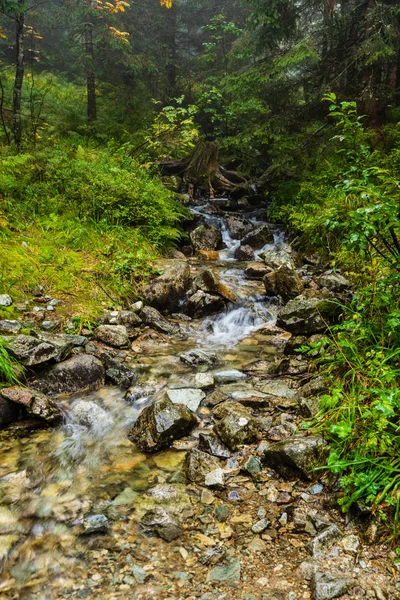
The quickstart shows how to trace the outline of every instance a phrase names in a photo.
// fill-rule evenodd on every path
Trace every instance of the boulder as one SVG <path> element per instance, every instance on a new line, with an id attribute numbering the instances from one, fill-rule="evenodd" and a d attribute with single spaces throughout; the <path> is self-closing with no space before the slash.
<path id="1" fill-rule="evenodd" d="M 213 411 L 213 417 L 215 421 L 214 430 L 216 434 L 229 449 L 234 450 L 238 449 L 241 445 L 251 443 L 255 440 L 258 430 L 258 422 L 243 405 L 232 401 L 227 401 L 216 406 Z"/>
<path id="2" fill-rule="evenodd" d="M 341 310 L 335 302 L 328 300 L 324 300 L 317 298 L 311 298 L 301 295 L 289 301 L 287 305 L 278 313 L 277 325 L 285 329 L 295 335 L 309 335 L 324 331 L 327 327 L 327 323 L 333 323 L 337 318 L 338 313 Z"/>
<path id="3" fill-rule="evenodd" d="M 319 286 L 323 288 L 326 288 L 331 291 L 338 292 L 345 292 L 351 290 L 351 283 L 345 277 L 338 273 L 323 273 L 317 281 Z"/>
<path id="4" fill-rule="evenodd" d="M 266 274 L 270 272 L 270 269 L 264 264 L 260 262 L 251 262 L 244 271 L 245 278 L 252 280 L 261 280 Z"/>
<path id="5" fill-rule="evenodd" d="M 19 406 L 2 395 L 0 395 L 0 430 L 17 420 L 19 416 L 20 410 Z"/>
<path id="6" fill-rule="evenodd" d="M 241 217 L 234 215 L 229 215 L 226 220 L 227 227 L 232 238 L 233 239 L 241 240 L 244 236 L 248 234 L 255 229 L 255 225 L 249 221 Z"/>
<path id="7" fill-rule="evenodd" d="M 58 356 L 58 350 L 54 345 L 47 342 L 42 341 L 36 337 L 28 335 L 18 335 L 12 342 L 7 345 L 7 351 L 23 365 L 26 366 L 33 366 L 44 363 Z"/>
<path id="8" fill-rule="evenodd" d="M 178 309 L 181 302 L 184 298 L 190 282 L 190 269 L 189 264 L 185 261 L 174 260 L 163 263 L 163 274 L 151 281 L 144 290 L 144 299 L 147 304 L 159 310 L 171 312 Z"/>
<path id="9" fill-rule="evenodd" d="M 100 325 L 95 331 L 95 335 L 97 339 L 106 344 L 117 348 L 129 346 L 129 339 L 127 330 L 125 326 L 121 325 Z"/>
<path id="10" fill-rule="evenodd" d="M 197 417 L 186 406 L 175 404 L 167 397 L 143 409 L 129 435 L 130 439 L 144 452 L 157 452 L 169 447 L 173 440 L 179 439 L 188 434 L 197 423 Z"/>
<path id="11" fill-rule="evenodd" d="M 102 408 L 92 401 L 78 399 L 70 407 L 69 411 L 74 421 L 81 425 L 92 429 L 94 433 L 101 434 L 110 429 L 114 424 L 112 417 Z"/>
<path id="12" fill-rule="evenodd" d="M 203 351 L 199 349 L 193 349 L 179 356 L 181 361 L 192 366 L 203 365 L 214 365 L 217 361 L 217 356 L 213 353 Z"/>
<path id="13" fill-rule="evenodd" d="M 0 335 L 18 335 L 22 329 L 22 325 L 19 321 L 15 320 L 0 320 Z"/>
<path id="14" fill-rule="evenodd" d="M 132 310 L 122 310 L 118 312 L 117 320 L 117 324 L 126 326 L 128 328 L 134 328 L 139 326 L 142 324 L 142 320 L 136 312 Z"/>
<path id="15" fill-rule="evenodd" d="M 323 456 L 327 448 L 326 442 L 319 436 L 304 437 L 297 435 L 274 444 L 270 444 L 263 450 L 263 458 L 266 465 L 274 469 L 283 477 L 289 479 L 293 479 L 300 478 L 304 480 L 309 480 L 315 477 L 314 469 L 322 464 L 323 460 Z"/>
<path id="16" fill-rule="evenodd" d="M 169 335 L 176 334 L 179 330 L 179 326 L 172 324 L 156 309 L 152 307 L 146 306 L 140 310 L 140 316 L 144 323 L 159 332 Z"/>
<path id="17" fill-rule="evenodd" d="M 244 246 L 249 246 L 255 250 L 263 248 L 267 244 L 274 244 L 274 237 L 268 225 L 264 224 L 245 235 L 242 240 L 241 245 Z"/>
<path id="18" fill-rule="evenodd" d="M 294 262 L 292 260 L 291 253 L 284 249 L 280 248 L 273 248 L 267 250 L 260 254 L 260 258 L 264 261 L 265 266 L 269 268 L 269 270 L 277 270 L 281 265 Z"/>
<path id="19" fill-rule="evenodd" d="M 42 419 L 49 423 L 55 423 L 61 421 L 63 417 L 62 412 L 52 399 L 49 398 L 39 392 L 25 388 L 15 387 L 3 388 L 0 393 L 3 398 L 18 405 L 23 406 L 28 414 Z"/>
<path id="20" fill-rule="evenodd" d="M 220 465 L 219 460 L 213 456 L 205 452 L 203 452 L 197 449 L 193 449 L 187 456 L 186 461 L 186 474 L 189 481 L 204 485 L 206 476 L 221 466 Z"/>
<path id="21" fill-rule="evenodd" d="M 103 385 L 105 375 L 104 368 L 100 360 L 91 355 L 80 355 L 69 359 L 52 367 L 49 371 L 40 378 L 34 381 L 31 386 L 40 391 L 51 396 L 62 394 L 70 394 L 90 389 L 96 389 Z"/>
<path id="22" fill-rule="evenodd" d="M 254 252 L 252 247 L 248 245 L 244 246 L 245 245 L 240 245 L 235 251 L 234 256 L 237 260 L 242 261 L 253 261 L 254 259 Z"/>
<path id="23" fill-rule="evenodd" d="M 71 336 L 60 334 L 54 334 L 46 332 L 41 332 L 37 335 L 41 341 L 52 345 L 56 348 L 57 354 L 54 358 L 55 362 L 60 362 L 68 358 L 71 354 L 73 348 L 75 344 L 72 338 L 81 338 L 85 336 Z M 77 345 L 82 345 L 78 343 Z"/>
<path id="24" fill-rule="evenodd" d="M 162 507 L 158 507 L 146 512 L 142 517 L 140 521 L 141 528 L 146 532 L 156 533 L 163 539 L 168 542 L 172 541 L 183 534 L 183 529 L 175 519 L 166 511 Z"/>
<path id="25" fill-rule="evenodd" d="M 196 293 L 188 298 L 185 309 L 188 315 L 193 318 L 197 318 L 223 311 L 225 307 L 224 299 L 219 296 L 206 293 L 199 289 Z"/>
<path id="26" fill-rule="evenodd" d="M 202 390 L 198 389 L 186 388 L 180 389 L 171 389 L 166 392 L 166 394 L 170 401 L 176 404 L 180 404 L 185 406 L 195 413 L 206 396 L 206 394 Z"/>
<path id="27" fill-rule="evenodd" d="M 129 388 L 137 380 L 137 375 L 134 371 L 111 356 L 112 355 L 90 341 L 85 348 L 87 354 L 90 354 L 98 358 L 102 363 L 105 369 L 105 376 L 108 381 L 124 389 Z"/>
<path id="28" fill-rule="evenodd" d="M 267 296 L 280 296 L 285 301 L 292 299 L 298 296 L 303 292 L 304 286 L 292 263 L 288 262 L 288 263 L 283 264 L 276 270 L 265 275 L 263 279 Z"/>
<path id="29" fill-rule="evenodd" d="M 190 233 L 190 237 L 192 244 L 196 250 L 201 250 L 212 251 L 219 250 L 223 246 L 222 239 L 222 235 L 220 230 L 208 224 L 205 224 L 198 227 Z"/>

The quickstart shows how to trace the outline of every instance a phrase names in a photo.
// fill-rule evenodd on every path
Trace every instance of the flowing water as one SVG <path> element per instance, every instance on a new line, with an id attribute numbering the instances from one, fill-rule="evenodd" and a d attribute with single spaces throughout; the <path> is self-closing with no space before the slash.
<path id="1" fill-rule="evenodd" d="M 182 334 L 168 338 L 150 333 L 135 341 L 142 351 L 128 362 L 139 374 L 139 379 L 127 400 L 119 389 L 107 387 L 91 393 L 60 400 L 66 414 L 66 422 L 57 429 L 36 429 L 28 424 L 19 424 L 0 433 L 0 494 L 2 501 L 0 508 L 0 558 L 4 560 L 0 589 L 0 598 L 38 598 L 42 600 L 71 597 L 89 597 L 81 591 L 80 581 L 92 578 L 94 586 L 92 558 L 88 558 L 88 550 L 94 542 L 91 537 L 82 535 L 84 514 L 106 514 L 112 521 L 113 538 L 121 552 L 136 538 L 131 529 L 132 504 L 139 507 L 141 495 L 150 487 L 159 483 L 184 481 L 182 471 L 185 451 L 191 444 L 190 438 L 174 448 L 154 456 L 145 456 L 136 450 L 126 436 L 142 408 L 162 395 L 167 387 L 193 387 L 195 371 L 180 361 L 179 356 L 182 352 L 197 347 L 217 353 L 220 361 L 218 368 L 242 368 L 256 360 L 271 360 L 276 349 L 270 335 L 263 328 L 274 323 L 277 307 L 272 300 L 265 298 L 262 281 L 250 281 L 244 278 L 245 263 L 236 262 L 233 256 L 239 242 L 231 238 L 223 215 L 205 214 L 203 205 L 192 210 L 221 229 L 225 246 L 217 261 L 203 261 L 198 258 L 190 259 L 194 272 L 206 267 L 213 269 L 221 281 L 234 292 L 238 301 L 228 305 L 222 314 L 192 321 L 179 321 Z M 203 428 L 211 425 L 210 409 L 202 407 L 199 412 Z M 275 231 L 275 245 L 284 245 L 283 233 Z M 256 213 L 247 216 L 255 223 L 260 223 L 260 215 Z M 92 597 L 105 598 L 114 596 L 100 595 Z M 211 203 L 218 205 L 218 199 Z"/>

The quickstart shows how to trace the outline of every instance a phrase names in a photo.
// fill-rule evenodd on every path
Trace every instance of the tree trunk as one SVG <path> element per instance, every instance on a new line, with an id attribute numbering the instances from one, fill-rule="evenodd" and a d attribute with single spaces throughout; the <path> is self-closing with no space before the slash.
<path id="1" fill-rule="evenodd" d="M 86 0 L 87 9 L 87 20 L 85 26 L 85 44 L 87 72 L 87 116 L 89 125 L 94 122 L 97 118 L 96 89 L 94 66 L 93 28 L 93 24 L 91 21 L 91 12 L 92 0 Z"/>
<path id="2" fill-rule="evenodd" d="M 14 139 L 18 152 L 21 150 L 22 135 L 21 111 L 22 91 L 24 73 L 24 20 L 25 16 L 23 8 L 24 0 L 18 0 L 18 11 L 15 18 L 16 26 L 16 66 L 15 79 L 13 93 L 13 133 Z"/>

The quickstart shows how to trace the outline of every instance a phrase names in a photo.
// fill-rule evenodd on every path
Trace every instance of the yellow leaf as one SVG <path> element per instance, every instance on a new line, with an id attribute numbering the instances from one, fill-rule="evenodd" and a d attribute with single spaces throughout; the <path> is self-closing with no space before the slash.
<path id="1" fill-rule="evenodd" d="M 160 0 L 160 2 L 161 6 L 165 5 L 168 9 L 172 8 L 172 0 Z"/>

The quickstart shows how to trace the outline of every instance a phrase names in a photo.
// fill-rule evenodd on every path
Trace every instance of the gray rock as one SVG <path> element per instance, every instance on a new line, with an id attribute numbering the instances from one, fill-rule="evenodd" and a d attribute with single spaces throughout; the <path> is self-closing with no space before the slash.
<path id="1" fill-rule="evenodd" d="M 109 522 L 107 518 L 104 514 L 94 514 L 90 515 L 85 515 L 83 522 L 84 532 L 85 534 L 98 533 L 104 533 L 108 531 L 109 527 Z"/>
<path id="2" fill-rule="evenodd" d="M 54 334 L 46 332 L 42 332 L 38 334 L 38 338 L 43 342 L 53 345 L 56 349 L 57 353 L 54 359 L 56 362 L 60 362 L 64 360 L 70 356 L 73 347 L 73 343 L 69 340 L 67 336 L 62 334 Z"/>
<path id="3" fill-rule="evenodd" d="M 133 385 L 137 378 L 137 374 L 131 369 L 114 358 L 108 353 L 90 341 L 85 348 L 86 352 L 95 356 L 101 361 L 105 369 L 106 380 L 124 389 L 128 388 Z"/>
<path id="4" fill-rule="evenodd" d="M 302 437 L 304 436 L 294 436 L 290 438 L 277 443 L 268 445 L 264 450 L 264 461 L 266 465 L 276 470 L 282 477 L 290 479 L 300 478 L 305 480 L 313 478 L 314 474 L 313 470 L 322 463 L 322 459 L 327 446 L 324 440 L 318 436 Z"/>
<path id="5" fill-rule="evenodd" d="M 7 345 L 7 351 L 20 362 L 23 366 L 33 366 L 44 363 L 58 356 L 58 350 L 54 345 L 47 342 L 44 342 L 34 336 L 24 335 L 18 335 L 12 342 Z"/>
<path id="6" fill-rule="evenodd" d="M 254 259 L 254 251 L 252 247 L 248 245 L 240 245 L 235 251 L 234 256 L 237 260 L 242 261 L 253 261 Z"/>
<path id="7" fill-rule="evenodd" d="M 0 297 L 0 306 L 7 307 L 11 306 L 13 303 L 13 301 L 11 297 L 7 294 L 1 294 Z"/>
<path id="8" fill-rule="evenodd" d="M 130 439 L 136 443 L 141 450 L 145 452 L 156 452 L 169 447 L 172 441 L 183 437 L 188 434 L 197 423 L 197 418 L 188 408 L 182 405 L 174 404 L 167 398 L 166 398 L 143 409 L 129 435 Z"/>
<path id="9" fill-rule="evenodd" d="M 324 331 L 327 327 L 327 323 L 332 323 L 336 320 L 338 313 L 338 305 L 332 301 L 315 298 L 308 298 L 301 295 L 289 301 L 287 305 L 278 313 L 277 325 L 287 330 L 296 335 L 309 335 Z"/>
<path id="10" fill-rule="evenodd" d="M 219 250 L 222 246 L 222 235 L 220 230 L 208 224 L 198 226 L 194 231 L 193 230 L 190 234 L 191 243 L 196 250 L 201 250 L 212 251 Z"/>
<path id="11" fill-rule="evenodd" d="M 74 421 L 81 425 L 90 428 L 97 435 L 102 434 L 108 430 L 111 429 L 114 424 L 112 417 L 102 408 L 92 401 L 79 399 L 70 406 L 70 413 Z"/>
<path id="12" fill-rule="evenodd" d="M 292 260 L 291 253 L 284 249 L 279 249 L 273 248 L 267 250 L 260 254 L 260 258 L 264 261 L 265 266 L 269 268 L 270 271 L 276 270 L 283 265 L 288 263 L 292 264 Z"/>
<path id="13" fill-rule="evenodd" d="M 51 319 L 53 320 L 46 320 L 41 323 L 41 329 L 46 332 L 49 332 L 57 330 L 60 325 L 61 321 L 60 321 L 56 319 Z"/>
<path id="14" fill-rule="evenodd" d="M 236 402 L 228 401 L 220 404 L 215 407 L 213 411 L 213 417 L 215 421 L 214 430 L 216 434 L 229 449 L 235 450 L 244 444 L 252 443 L 256 437 L 258 429 L 258 422 L 244 406 Z"/>
<path id="15" fill-rule="evenodd" d="M 236 582 L 240 581 L 241 575 L 241 567 L 240 562 L 236 560 L 232 560 L 232 562 L 225 566 L 217 566 L 210 570 L 207 576 L 207 581 L 212 582 Z"/>
<path id="16" fill-rule="evenodd" d="M 214 377 L 217 383 L 229 383 L 244 380 L 248 378 L 247 374 L 241 371 L 235 369 L 226 370 L 214 372 Z"/>
<path id="17" fill-rule="evenodd" d="M 201 290 L 199 290 L 187 299 L 185 310 L 190 317 L 195 318 L 200 318 L 200 317 L 220 312 L 225 309 L 225 304 L 224 299 L 220 296 L 206 293 Z"/>
<path id="18" fill-rule="evenodd" d="M 22 328 L 22 324 L 19 321 L 15 320 L 0 320 L 0 335 L 18 335 Z"/>
<path id="19" fill-rule="evenodd" d="M 18 405 L 4 397 L 0 395 L 0 429 L 2 429 L 8 425 L 18 420 L 20 409 Z"/>
<path id="20" fill-rule="evenodd" d="M 187 478 L 191 481 L 204 486 L 206 476 L 220 467 L 219 460 L 209 454 L 194 448 L 186 457 L 186 470 Z"/>
<path id="21" fill-rule="evenodd" d="M 267 266 L 260 262 L 251 262 L 244 271 L 244 275 L 246 279 L 255 280 L 260 280 L 271 271 Z"/>
<path id="22" fill-rule="evenodd" d="M 244 246 L 249 246 L 255 250 L 260 249 L 267 244 L 274 244 L 274 238 L 272 233 L 268 225 L 264 224 L 245 235 L 242 240 L 241 245 Z"/>
<path id="23" fill-rule="evenodd" d="M 84 347 L 88 340 L 85 336 L 81 335 L 67 334 L 62 334 L 62 337 L 67 341 L 72 344 L 73 347 Z"/>
<path id="24" fill-rule="evenodd" d="M 230 450 L 225 446 L 211 433 L 199 433 L 199 442 L 198 449 L 219 458 L 230 458 L 231 454 Z"/>
<path id="25" fill-rule="evenodd" d="M 131 569 L 131 572 L 136 581 L 140 584 L 144 584 L 146 580 L 150 577 L 150 573 L 148 573 L 139 565 L 133 565 Z"/>
<path id="26" fill-rule="evenodd" d="M 206 395 L 201 389 L 184 388 L 180 389 L 167 390 L 166 394 L 169 399 L 175 404 L 181 404 L 185 406 L 195 413 L 206 396 Z"/>
<path id="27" fill-rule="evenodd" d="M 243 237 L 255 229 L 255 225 L 249 221 L 243 218 L 236 215 L 229 215 L 226 220 L 227 227 L 232 238 L 233 239 L 241 240 Z"/>
<path id="28" fill-rule="evenodd" d="M 126 326 L 128 328 L 134 328 L 139 326 L 142 324 L 142 320 L 136 312 L 132 311 L 123 310 L 119 312 L 117 318 L 117 324 Z"/>
<path id="29" fill-rule="evenodd" d="M 195 377 L 195 387 L 198 389 L 209 389 L 214 387 L 215 383 L 214 377 L 212 373 L 197 373 Z"/>
<path id="30" fill-rule="evenodd" d="M 193 349 L 179 356 L 181 361 L 192 366 L 203 365 L 214 365 L 217 361 L 217 357 L 215 353 L 205 352 L 199 349 Z"/>
<path id="31" fill-rule="evenodd" d="M 171 335 L 179 332 L 179 326 L 172 324 L 156 309 L 152 307 L 146 306 L 141 309 L 139 314 L 145 324 L 149 326 L 159 332 L 164 334 Z"/>
<path id="32" fill-rule="evenodd" d="M 97 389 L 103 385 L 105 375 L 104 368 L 100 360 L 91 355 L 80 355 L 69 359 L 52 367 L 46 374 L 32 383 L 32 387 L 41 391 L 51 396 L 62 394 L 70 394 L 90 389 Z"/>
<path id="33" fill-rule="evenodd" d="M 312 541 L 307 545 L 307 549 L 314 558 L 319 559 L 331 548 L 334 543 L 342 537 L 342 533 L 340 529 L 335 525 L 330 525 L 324 529 L 314 537 Z"/>
<path id="34" fill-rule="evenodd" d="M 324 571 L 315 570 L 312 576 L 311 582 L 312 596 L 312 600 L 331 600 L 342 596 L 351 588 L 354 583 L 351 579 Z"/>
<path id="35" fill-rule="evenodd" d="M 223 469 L 219 467 L 214 470 L 206 474 L 204 482 L 206 486 L 219 489 L 223 489 L 225 486 L 225 479 Z"/>
<path id="36" fill-rule="evenodd" d="M 121 347 L 125 347 L 129 345 L 129 338 L 127 330 L 125 326 L 121 325 L 100 325 L 95 331 L 95 337 L 104 343 L 117 348 Z"/>
<path id="37" fill-rule="evenodd" d="M 260 461 L 256 457 L 252 456 L 250 456 L 244 464 L 242 468 L 245 472 L 249 473 L 251 476 L 255 476 L 259 474 L 261 472 L 262 468 Z"/>
<path id="38" fill-rule="evenodd" d="M 285 301 L 292 299 L 298 296 L 303 292 L 304 288 L 303 284 L 292 263 L 287 263 L 281 265 L 278 269 L 265 275 L 263 279 L 267 296 L 280 296 Z"/>
<path id="39" fill-rule="evenodd" d="M 62 420 L 63 414 L 60 409 L 53 400 L 38 392 L 26 388 L 11 387 L 0 390 L 0 396 L 25 408 L 28 414 L 40 418 L 49 423 L 56 423 Z"/>
<path id="40" fill-rule="evenodd" d="M 347 291 L 351 289 L 351 283 L 345 277 L 340 274 L 336 273 L 324 273 L 317 281 L 320 287 L 324 287 L 331 291 L 338 292 L 343 292 Z"/>
<path id="41" fill-rule="evenodd" d="M 349 553 L 355 555 L 359 552 L 360 545 L 360 541 L 357 535 L 351 534 L 349 534 L 343 538 L 341 544 L 344 550 Z"/>
<path id="42" fill-rule="evenodd" d="M 263 518 L 257 522 L 252 526 L 252 529 L 253 533 L 257 533 L 255 534 L 261 533 L 266 530 L 269 526 L 270 522 L 267 518 Z"/>
<path id="43" fill-rule="evenodd" d="M 183 534 L 183 529 L 171 515 L 161 507 L 156 508 L 146 512 L 141 519 L 140 522 L 141 527 L 145 532 L 156 533 L 163 539 L 168 542 L 172 541 Z"/>
<path id="44" fill-rule="evenodd" d="M 225 558 L 227 553 L 226 548 L 222 545 L 217 545 L 205 551 L 199 558 L 200 562 L 204 565 L 214 565 L 220 562 Z"/>
<path id="45" fill-rule="evenodd" d="M 185 261 L 171 260 L 169 261 L 163 261 L 162 265 L 163 273 L 147 285 L 144 291 L 144 301 L 148 304 L 159 310 L 172 312 L 178 309 L 181 302 L 184 298 L 190 282 L 190 269 L 189 264 Z"/>

